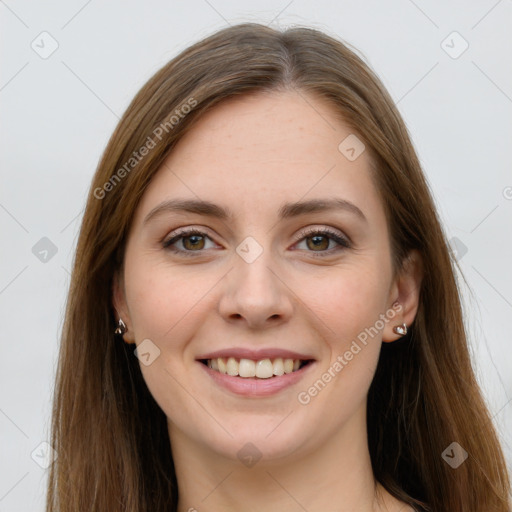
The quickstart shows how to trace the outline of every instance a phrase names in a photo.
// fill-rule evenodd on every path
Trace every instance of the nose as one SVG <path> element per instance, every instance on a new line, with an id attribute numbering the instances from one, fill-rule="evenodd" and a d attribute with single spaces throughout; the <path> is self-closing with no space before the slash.
<path id="1" fill-rule="evenodd" d="M 249 263 L 236 254 L 234 268 L 224 277 L 224 287 L 219 304 L 219 312 L 226 321 L 232 323 L 244 324 L 250 329 L 264 329 L 268 327 L 274 327 L 289 320 L 293 312 L 293 293 L 283 277 L 271 267 L 276 267 L 270 255 L 270 251 L 266 250 L 255 260 Z"/>

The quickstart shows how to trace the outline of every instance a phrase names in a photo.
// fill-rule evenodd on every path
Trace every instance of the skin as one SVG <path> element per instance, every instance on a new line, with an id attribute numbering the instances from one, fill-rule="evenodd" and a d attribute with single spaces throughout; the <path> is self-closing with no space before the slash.
<path id="1" fill-rule="evenodd" d="M 403 272 L 393 277 L 388 227 L 380 196 L 371 179 L 368 150 L 351 162 L 338 149 L 339 143 L 352 132 L 323 100 L 305 93 L 271 91 L 226 101 L 207 113 L 178 144 L 153 179 L 140 202 L 129 233 L 123 272 L 114 277 L 113 304 L 128 328 L 124 338 L 128 344 L 150 339 L 160 350 L 160 355 L 148 366 L 141 364 L 141 371 L 152 395 L 166 414 L 179 487 L 179 510 L 233 511 L 403 511 L 412 510 L 374 482 L 366 437 L 366 401 L 382 342 L 392 342 L 402 337 L 392 331 L 394 325 L 411 324 L 417 312 L 422 260 L 415 251 Z M 195 359 L 202 353 L 228 347 L 283 348 L 313 355 L 317 362 L 308 377 L 268 398 L 239 397 L 217 386 Z M 361 332 L 389 310 L 399 300 L 400 310 L 306 406 L 298 402 L 297 393 L 306 390 L 343 355 Z M 229 222 L 193 213 L 168 212 L 144 224 L 144 217 L 161 202 L 176 197 L 207 200 L 232 210 L 235 218 Z M 332 210 L 279 221 L 277 211 L 285 201 L 340 197 L 360 207 L 367 222 L 347 211 Z M 329 228 L 350 238 L 352 246 L 344 249 L 333 240 L 320 238 L 320 249 L 300 234 L 307 228 Z M 206 238 L 178 240 L 173 247 L 193 255 L 181 256 L 161 246 L 178 228 L 193 227 L 208 233 Z M 248 235 L 254 238 L 264 251 L 254 262 L 248 264 L 235 250 Z M 253 467 L 244 466 L 236 453 L 250 441 L 263 456 Z"/>

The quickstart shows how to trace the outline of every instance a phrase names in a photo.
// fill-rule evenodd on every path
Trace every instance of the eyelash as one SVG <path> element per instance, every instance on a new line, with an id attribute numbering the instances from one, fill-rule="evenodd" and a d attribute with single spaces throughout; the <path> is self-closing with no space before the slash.
<path id="1" fill-rule="evenodd" d="M 347 238 L 341 236 L 328 228 L 318 229 L 320 228 L 311 228 L 302 232 L 294 243 L 295 244 L 306 238 L 314 236 L 325 236 L 339 244 L 343 248 L 337 248 L 319 252 L 313 251 L 307 251 L 313 253 L 315 257 L 320 257 L 320 258 L 332 255 L 332 251 L 342 250 L 351 248 L 351 244 Z M 171 245 L 184 238 L 191 236 L 197 235 L 211 239 L 208 234 L 197 229 L 191 228 L 193 229 L 185 229 L 177 233 L 171 238 L 163 243 L 164 248 L 174 253 L 188 257 L 192 257 L 196 253 L 204 252 L 204 250 L 194 251 L 176 249 L 176 248 Z"/>

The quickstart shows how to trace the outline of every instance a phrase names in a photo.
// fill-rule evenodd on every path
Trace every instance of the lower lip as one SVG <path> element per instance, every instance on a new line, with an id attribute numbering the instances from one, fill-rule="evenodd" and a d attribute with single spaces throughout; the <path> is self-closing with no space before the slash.
<path id="1" fill-rule="evenodd" d="M 251 397 L 263 397 L 272 395 L 299 382 L 302 378 L 315 364 L 315 362 L 311 362 L 300 369 L 291 373 L 280 376 L 276 376 L 265 379 L 257 378 L 246 378 L 224 374 L 210 368 L 204 364 L 198 361 L 200 365 L 214 381 L 218 385 L 230 391 L 239 395 Z"/>

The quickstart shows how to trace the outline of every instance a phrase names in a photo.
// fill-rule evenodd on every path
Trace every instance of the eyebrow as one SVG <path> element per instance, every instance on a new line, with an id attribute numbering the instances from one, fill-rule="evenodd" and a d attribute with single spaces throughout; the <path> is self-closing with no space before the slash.
<path id="1" fill-rule="evenodd" d="M 225 208 L 211 202 L 203 200 L 189 199 L 171 199 L 161 203 L 151 210 L 145 218 L 143 222 L 144 225 L 156 217 L 169 212 L 185 212 L 202 215 L 226 221 L 232 221 L 234 218 L 234 214 L 229 208 Z M 368 222 L 362 211 L 354 204 L 344 199 L 338 198 L 330 198 L 328 199 L 314 199 L 303 201 L 285 203 L 278 209 L 278 216 L 280 220 L 287 219 L 310 213 L 314 213 L 335 210 L 343 210 L 352 213 L 365 222 Z"/>

